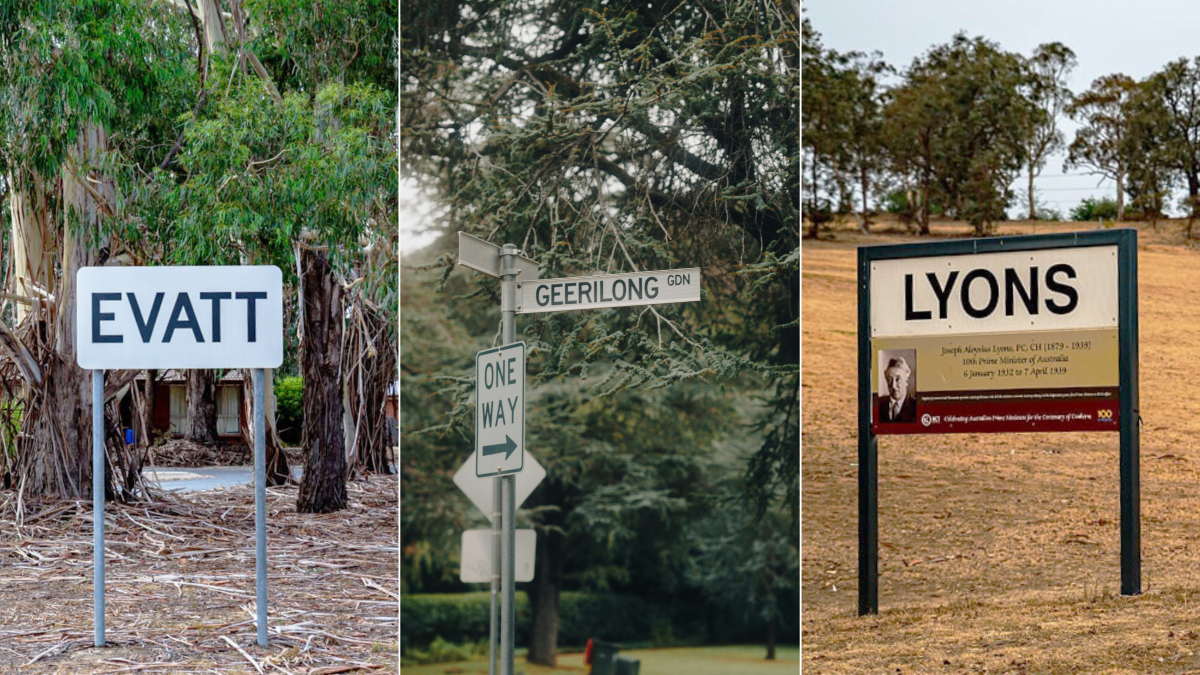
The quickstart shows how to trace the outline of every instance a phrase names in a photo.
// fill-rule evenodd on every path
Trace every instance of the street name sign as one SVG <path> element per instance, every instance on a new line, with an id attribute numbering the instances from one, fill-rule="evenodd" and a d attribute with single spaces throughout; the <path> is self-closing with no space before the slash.
<path id="1" fill-rule="evenodd" d="M 283 362 L 283 290 L 281 269 L 274 266 L 199 266 L 191 267 L 84 267 L 77 272 L 77 365 L 87 370 L 114 369 L 278 368 Z"/>
<path id="2" fill-rule="evenodd" d="M 611 274 L 540 280 L 525 282 L 518 279 L 518 305 L 516 311 L 520 314 L 561 311 L 700 301 L 700 267 L 670 270 Z"/>
<path id="3" fill-rule="evenodd" d="M 490 520 L 494 509 L 494 498 L 495 478 L 482 478 L 475 475 L 475 458 L 473 454 L 467 459 L 453 477 L 453 481 L 475 506 Z M 546 476 L 546 470 L 530 452 L 525 452 L 525 469 L 516 474 L 515 487 L 515 504 L 518 509 Z"/>
<path id="4" fill-rule="evenodd" d="M 522 471 L 524 465 L 525 445 L 524 423 L 525 413 L 525 342 L 516 342 L 501 347 L 478 352 L 476 366 L 476 435 L 475 470 L 478 477 L 505 475 Z"/>
<path id="5" fill-rule="evenodd" d="M 460 579 L 465 583 L 487 583 L 492 581 L 492 542 L 495 537 L 495 532 L 489 528 L 463 531 L 460 564 Z M 514 582 L 528 582 L 534 579 L 536 544 L 536 532 L 532 529 L 516 529 L 515 534 L 515 559 Z"/>
<path id="6" fill-rule="evenodd" d="M 459 264 L 494 277 L 501 277 L 500 247 L 463 232 L 459 232 Z M 539 272 L 537 262 L 517 254 L 517 281 L 531 281 L 537 279 Z"/>

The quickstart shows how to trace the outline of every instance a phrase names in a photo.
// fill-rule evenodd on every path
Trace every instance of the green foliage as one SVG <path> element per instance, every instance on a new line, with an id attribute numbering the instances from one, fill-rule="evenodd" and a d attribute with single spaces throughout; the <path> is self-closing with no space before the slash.
<path id="1" fill-rule="evenodd" d="M 465 661 L 477 656 L 486 656 L 490 650 L 487 638 L 474 643 L 455 644 L 436 636 L 426 650 L 413 647 L 408 648 L 401 660 L 401 666 L 432 664 Z"/>
<path id="2" fill-rule="evenodd" d="M 628 644 L 667 646 L 707 643 L 723 644 L 754 639 L 761 635 L 761 620 L 746 613 L 732 613 L 701 604 L 676 600 L 669 602 L 650 602 L 638 596 L 576 592 L 566 591 L 561 596 L 559 644 L 564 647 L 583 647 L 589 638 Z M 422 659 L 437 650 L 450 654 L 455 661 L 467 656 L 482 642 L 486 651 L 490 605 L 490 591 L 455 594 L 405 594 L 401 606 L 401 641 L 404 661 Z M 515 640 L 518 647 L 528 644 L 531 617 L 525 592 L 516 591 L 517 622 Z M 787 644 L 799 632 L 795 619 L 791 619 L 779 632 L 781 642 Z M 780 592 L 780 601 L 789 613 L 793 606 Z"/>
<path id="3" fill-rule="evenodd" d="M 1081 200 L 1079 204 L 1071 209 L 1071 221 L 1094 221 L 1107 220 L 1111 221 L 1117 218 L 1118 211 L 1116 201 L 1109 197 L 1099 198 L 1088 197 Z"/>
<path id="4" fill-rule="evenodd" d="M 273 385 L 277 403 L 277 423 L 280 436 L 283 441 L 293 445 L 299 444 L 302 431 L 303 417 L 303 378 L 298 376 L 276 378 Z"/>

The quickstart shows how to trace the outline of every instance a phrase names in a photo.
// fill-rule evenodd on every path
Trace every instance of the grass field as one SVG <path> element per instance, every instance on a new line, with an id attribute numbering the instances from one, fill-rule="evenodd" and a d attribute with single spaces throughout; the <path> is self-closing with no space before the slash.
<path id="1" fill-rule="evenodd" d="M 620 654 L 641 660 L 639 675 L 790 675 L 797 672 L 800 650 L 794 646 L 777 647 L 776 661 L 764 661 L 765 648 L 761 646 L 722 646 L 714 647 L 622 650 Z M 586 675 L 588 668 L 583 662 L 583 653 L 559 654 L 557 669 L 528 663 L 520 655 L 515 659 L 514 670 L 525 675 Z M 406 675 L 488 675 L 487 657 L 470 661 L 419 666 L 403 666 L 402 671 Z"/>
<path id="2" fill-rule="evenodd" d="M 804 675 L 1011 674 L 1200 674 L 1200 427 L 1200 368 L 1200 241 L 1184 239 L 1180 222 L 1139 227 L 1142 595 L 1120 596 L 1118 442 L 1116 433 L 994 434 L 882 437 L 879 443 L 879 615 L 857 617 L 856 247 L 918 240 L 894 227 L 867 236 L 843 226 L 829 239 L 803 244 L 802 479 L 802 634 Z M 1002 234 L 1029 234 L 1091 229 L 1095 224 L 1004 223 Z M 935 224 L 932 240 L 967 236 L 970 228 L 960 224 Z"/>

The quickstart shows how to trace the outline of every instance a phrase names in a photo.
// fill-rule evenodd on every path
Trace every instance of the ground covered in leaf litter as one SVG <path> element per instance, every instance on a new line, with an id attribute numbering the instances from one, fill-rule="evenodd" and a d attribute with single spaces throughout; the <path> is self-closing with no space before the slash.
<path id="1" fill-rule="evenodd" d="M 1142 596 L 1120 596 L 1119 442 L 1116 433 L 999 434 L 881 437 L 879 443 L 879 615 L 857 617 L 856 246 L 918 241 L 894 228 L 867 237 L 842 227 L 834 239 L 803 244 L 802 479 L 802 662 L 804 675 L 1011 674 L 1200 674 L 1200 425 L 1200 242 L 1184 239 L 1180 222 L 1139 226 L 1140 319 Z M 1091 225 L 1008 223 L 1001 230 L 1008 235 L 1087 230 Z M 934 239 L 967 236 L 967 225 L 934 225 Z"/>
<path id="2" fill-rule="evenodd" d="M 15 492 L 0 494 L 0 672 L 39 674 L 118 673 L 288 673 L 314 675 L 345 673 L 394 673 L 398 671 L 398 568 L 397 483 L 393 475 L 349 483 L 349 508 L 332 514 L 296 514 L 296 486 L 267 489 L 268 580 L 270 648 L 257 647 L 255 617 L 254 505 L 252 486 L 165 497 L 141 504 L 109 504 L 106 515 L 107 582 L 106 649 L 93 647 L 92 515 L 91 502 L 60 502 L 43 506 L 25 504 L 19 514 Z"/>

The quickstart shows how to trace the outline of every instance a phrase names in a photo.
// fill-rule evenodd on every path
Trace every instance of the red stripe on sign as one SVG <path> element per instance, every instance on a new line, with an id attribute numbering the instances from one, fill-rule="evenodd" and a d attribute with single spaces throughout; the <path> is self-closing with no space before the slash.
<path id="1" fill-rule="evenodd" d="M 1065 397 L 949 402 L 942 402 L 936 394 L 930 394 L 931 402 L 918 395 L 914 421 L 880 423 L 878 407 L 873 413 L 872 431 L 877 435 L 900 434 L 1034 432 L 1084 431 L 1119 431 L 1119 396 L 1115 387 L 1101 397 L 1095 392 L 1072 398 Z"/>

